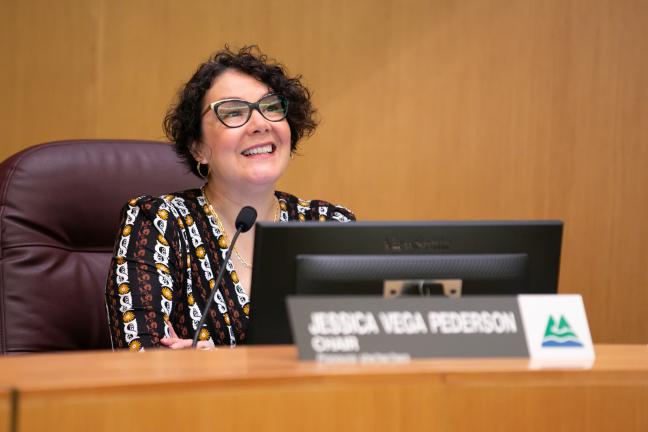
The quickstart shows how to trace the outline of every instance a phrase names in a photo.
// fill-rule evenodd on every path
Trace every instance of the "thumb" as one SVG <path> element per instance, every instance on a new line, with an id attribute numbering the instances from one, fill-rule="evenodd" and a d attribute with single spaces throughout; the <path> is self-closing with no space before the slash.
<path id="1" fill-rule="evenodd" d="M 165 325 L 166 325 L 169 331 L 169 335 L 171 338 L 175 338 L 177 339 L 178 337 L 172 325 L 169 321 L 165 321 Z"/>

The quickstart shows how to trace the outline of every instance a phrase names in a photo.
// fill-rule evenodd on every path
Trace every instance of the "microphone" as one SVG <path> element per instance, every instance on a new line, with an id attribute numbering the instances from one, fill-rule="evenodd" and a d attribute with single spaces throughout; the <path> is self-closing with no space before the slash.
<path id="1" fill-rule="evenodd" d="M 202 317 L 196 329 L 192 344 L 192 348 L 197 347 L 198 338 L 201 330 L 206 320 L 207 314 L 212 304 L 217 290 L 222 280 L 226 268 L 234 248 L 237 239 L 240 233 L 249 231 L 254 224 L 257 216 L 257 211 L 252 207 L 246 206 L 241 209 L 235 221 L 236 232 L 232 239 L 216 280 L 216 282 L 210 293 L 208 300 L 202 312 Z"/>
<path id="2" fill-rule="evenodd" d="M 254 208 L 249 206 L 244 206 L 241 210 L 238 215 L 235 222 L 235 227 L 237 230 L 235 237 L 239 234 L 239 230 L 244 233 L 250 230 L 254 224 L 257 216 L 257 212 Z M 233 239 L 232 243 L 233 245 L 234 241 Z"/>

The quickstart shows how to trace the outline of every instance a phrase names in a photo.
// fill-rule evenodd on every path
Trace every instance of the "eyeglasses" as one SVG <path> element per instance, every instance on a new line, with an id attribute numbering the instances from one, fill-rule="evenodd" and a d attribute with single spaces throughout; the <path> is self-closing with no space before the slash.
<path id="1" fill-rule="evenodd" d="M 242 126 L 248 122 L 251 117 L 252 111 L 255 108 L 263 117 L 269 121 L 276 122 L 283 120 L 287 115 L 288 109 L 288 100 L 281 95 L 272 93 L 264 96 L 255 103 L 251 103 L 240 99 L 226 99 L 210 103 L 201 115 L 204 116 L 208 111 L 212 110 L 216 115 L 219 121 L 227 127 L 232 128 L 237 128 Z"/>

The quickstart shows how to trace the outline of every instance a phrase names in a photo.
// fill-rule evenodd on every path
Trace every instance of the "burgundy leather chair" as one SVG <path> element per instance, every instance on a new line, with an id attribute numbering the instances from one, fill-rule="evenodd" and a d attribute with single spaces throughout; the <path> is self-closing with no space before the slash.
<path id="1" fill-rule="evenodd" d="M 104 297 L 105 282 L 119 223 L 119 210 L 131 198 L 141 195 L 157 195 L 200 186 L 200 180 L 188 172 L 170 145 L 161 142 L 113 140 L 78 140 L 47 143 L 21 151 L 0 164 L 0 354 L 50 351 L 111 348 Z"/>

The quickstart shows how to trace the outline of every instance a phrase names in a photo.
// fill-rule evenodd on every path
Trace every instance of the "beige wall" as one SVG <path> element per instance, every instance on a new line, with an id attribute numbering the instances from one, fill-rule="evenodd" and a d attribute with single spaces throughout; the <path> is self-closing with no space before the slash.
<path id="1" fill-rule="evenodd" d="M 583 293 L 596 342 L 648 342 L 648 206 L 647 202 L 648 129 L 648 2 L 636 0 L 508 0 L 438 1 L 428 0 L 283 1 L 69 0 L 56 2 L 0 0 L 0 46 L 3 52 L 0 73 L 0 129 L 4 133 L 0 158 L 37 143 L 58 139 L 103 137 L 162 139 L 161 118 L 178 87 L 209 54 L 227 42 L 234 46 L 253 42 L 304 77 L 320 110 L 321 126 L 315 137 L 303 143 L 302 157 L 296 158 L 280 187 L 305 197 L 330 199 L 353 208 L 362 219 L 483 219 L 554 218 L 566 221 L 560 291 Z"/>

